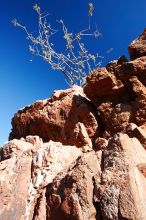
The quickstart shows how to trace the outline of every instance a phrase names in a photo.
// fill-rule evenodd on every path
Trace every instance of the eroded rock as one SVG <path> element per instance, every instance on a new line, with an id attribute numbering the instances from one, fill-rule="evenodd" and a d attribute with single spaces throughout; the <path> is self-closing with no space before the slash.
<path id="1" fill-rule="evenodd" d="M 59 174 L 52 184 L 48 187 L 47 192 L 48 210 L 51 210 L 49 214 L 48 219 L 57 220 L 64 219 L 78 219 L 80 220 L 87 219 L 91 220 L 96 219 L 96 209 L 93 203 L 93 196 L 95 184 L 93 178 L 100 182 L 100 168 L 99 163 L 96 156 L 94 152 L 89 153 L 85 154 L 76 161 L 76 164 L 74 164 L 74 168 L 70 168 L 67 174 Z M 53 205 L 58 204 L 57 207 Z M 59 200 L 61 202 L 55 202 Z"/>
<path id="2" fill-rule="evenodd" d="M 146 56 L 146 29 L 144 29 L 144 32 L 135 40 L 131 43 L 131 46 L 130 44 L 128 48 L 130 55 L 131 59 L 135 59 L 139 57 Z"/>
<path id="3" fill-rule="evenodd" d="M 81 150 L 74 146 L 64 146 L 60 143 L 51 141 L 47 143 L 43 143 L 39 138 L 34 145 L 23 140 L 17 140 L 13 139 L 15 140 L 9 142 L 3 147 L 2 160 L 0 163 L 0 187 L 1 191 L 0 214 L 0 219 L 11 219 L 15 220 L 26 219 L 24 220 L 34 219 L 33 216 L 45 216 L 46 203 L 45 202 L 45 188 L 48 184 L 52 183 L 53 180 L 59 173 L 69 169 L 70 165 L 81 155 Z M 26 138 L 30 140 L 37 139 L 32 137 Z M 35 209 L 37 209 L 35 214 Z"/>
<path id="4" fill-rule="evenodd" d="M 87 77 L 87 83 L 85 87 L 84 86 L 84 91 L 87 96 L 94 104 L 103 102 L 108 97 L 116 97 L 120 94 L 125 92 L 125 89 L 123 83 L 119 80 L 116 79 L 115 75 L 111 73 L 105 68 L 101 68 L 96 70 L 88 76 Z"/>
<path id="5" fill-rule="evenodd" d="M 146 153 L 139 141 L 135 138 L 130 139 L 126 134 L 118 134 L 110 139 L 108 146 L 103 155 L 104 169 L 102 173 L 102 179 L 101 184 L 103 188 L 101 192 L 101 207 L 102 211 L 103 219 L 112 219 L 110 220 L 117 219 L 146 219 L 146 204 L 145 200 L 146 192 L 146 179 L 144 175 L 144 169 L 146 161 Z M 143 172 L 141 169 L 143 163 Z"/>
<path id="6" fill-rule="evenodd" d="M 133 60 L 129 61 L 123 56 L 118 59 L 111 62 L 104 68 L 97 69 L 87 76 L 87 83 L 84 89 L 74 86 L 68 90 L 56 91 L 50 99 L 39 101 L 18 111 L 15 115 L 12 121 L 12 131 L 10 135 L 10 140 L 0 151 L 0 190 L 1 194 L 0 209 L 0 219 L 5 220 L 120 220 L 146 220 L 146 44 L 146 29 L 141 36 L 129 46 L 130 55 Z"/>
<path id="7" fill-rule="evenodd" d="M 19 139 L 28 135 L 37 135 L 43 139 L 46 142 L 50 140 L 61 142 L 61 143 L 71 145 L 75 145 L 81 147 L 85 145 L 85 142 L 91 142 L 88 138 L 94 137 L 95 132 L 99 132 L 99 126 L 96 117 L 96 112 L 92 105 L 83 92 L 82 88 L 78 87 L 79 86 L 75 86 L 67 90 L 61 91 L 56 91 L 53 95 L 50 100 L 39 101 L 17 112 L 12 120 L 12 127 L 13 125 L 12 131 L 10 135 L 10 140 L 15 138 Z"/>

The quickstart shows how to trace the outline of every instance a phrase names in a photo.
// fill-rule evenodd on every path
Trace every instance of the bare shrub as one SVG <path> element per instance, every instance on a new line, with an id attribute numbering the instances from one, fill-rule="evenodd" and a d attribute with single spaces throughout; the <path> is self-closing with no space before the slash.
<path id="1" fill-rule="evenodd" d="M 82 30 L 77 33 L 73 33 L 69 31 L 65 24 L 63 20 L 56 21 L 56 27 L 59 23 L 59 29 L 53 26 L 48 22 L 48 18 L 50 15 L 42 12 L 40 6 L 36 4 L 33 8 L 38 15 L 38 31 L 37 35 L 30 33 L 26 27 L 22 25 L 15 19 L 11 22 L 16 26 L 21 28 L 26 32 L 27 38 L 30 42 L 29 49 L 32 54 L 41 57 L 51 65 L 52 69 L 61 71 L 65 76 L 69 84 L 72 85 L 76 84 L 82 86 L 85 84 L 86 75 L 101 65 L 103 57 L 97 54 L 99 53 L 93 54 L 88 51 L 87 46 L 84 42 L 86 37 L 88 38 L 88 44 L 91 43 L 89 40 L 92 40 L 93 38 L 97 38 L 101 35 L 96 27 L 94 31 L 91 31 L 91 18 L 93 15 L 94 8 L 93 3 L 89 3 L 89 8 L 88 12 L 89 20 L 88 28 Z M 56 50 L 54 46 L 55 44 L 54 39 L 54 35 L 58 34 L 58 31 L 62 33 L 65 43 L 65 48 L 61 53 Z"/>

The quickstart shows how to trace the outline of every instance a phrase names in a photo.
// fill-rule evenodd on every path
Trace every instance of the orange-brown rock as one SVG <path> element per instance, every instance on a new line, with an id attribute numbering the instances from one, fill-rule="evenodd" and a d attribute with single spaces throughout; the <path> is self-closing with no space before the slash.
<path id="1" fill-rule="evenodd" d="M 84 89 L 74 86 L 68 90 L 56 91 L 51 98 L 43 101 L 39 101 L 18 111 L 15 115 L 12 121 L 12 131 L 10 135 L 11 140 L 0 149 L 0 190 L 1 194 L 0 209 L 0 220 L 146 220 L 146 39 L 146 29 L 141 36 L 129 46 L 130 55 L 133 60 L 129 61 L 123 56 L 118 59 L 111 62 L 104 68 L 97 69 L 87 76 L 87 82 Z"/>
<path id="2" fill-rule="evenodd" d="M 146 205 L 145 201 L 146 189 L 146 151 L 136 137 L 130 138 L 126 134 L 118 133 L 107 141 L 103 138 L 97 141 L 104 147 L 84 153 L 81 149 L 74 146 L 64 146 L 58 142 L 49 141 L 48 143 L 43 143 L 39 137 L 35 136 L 28 136 L 24 139 L 19 140 L 15 139 L 7 143 L 1 150 L 0 173 L 0 187 L 1 191 L 0 214 L 0 219 L 13 220 L 41 220 L 74 220 L 72 219 L 82 220 L 86 219 L 93 220 L 103 220 L 124 219 L 133 220 L 146 218 Z"/>
<path id="3" fill-rule="evenodd" d="M 85 88 L 84 86 L 84 91 L 88 98 L 92 100 L 93 103 L 99 103 L 104 102 L 107 98 L 107 97 L 111 99 L 113 96 L 114 98 L 117 97 L 119 95 L 124 94 L 125 90 L 123 83 L 119 80 L 116 79 L 115 75 L 109 72 L 108 72 L 106 68 L 102 68 L 96 70 L 88 76 L 87 77 L 87 82 Z"/>
<path id="4" fill-rule="evenodd" d="M 67 219 L 96 219 L 96 208 L 93 202 L 93 196 L 95 185 L 95 180 L 100 183 L 101 168 L 95 152 L 93 151 L 84 154 L 80 149 L 75 146 L 64 146 L 60 143 L 51 141 L 47 143 L 43 143 L 39 137 L 35 136 L 27 136 L 26 139 L 19 140 L 15 139 L 9 142 L 2 148 L 0 166 L 0 188 L 1 192 L 0 211 L 0 219 L 10 220 L 41 220 L 50 219 L 54 220 Z"/>
<path id="5" fill-rule="evenodd" d="M 130 44 L 128 48 L 131 59 L 135 59 L 139 57 L 146 56 L 146 29 L 144 29 L 144 32 L 135 40 Z"/>
<path id="6" fill-rule="evenodd" d="M 137 77 L 131 77 L 130 79 L 131 85 L 132 83 L 133 90 L 135 94 L 135 104 L 134 102 L 135 108 L 135 119 L 137 124 L 140 125 L 145 125 L 146 123 L 146 87 L 139 81 Z"/>
<path id="7" fill-rule="evenodd" d="M 123 219 L 131 220 L 140 219 L 146 219 L 146 204 L 145 200 L 146 196 L 146 178 L 145 174 L 146 164 L 146 152 L 138 140 L 135 138 L 130 139 L 126 134 L 117 134 L 109 140 L 108 148 L 103 152 L 103 166 L 104 168 L 102 173 L 101 182 L 101 207 L 103 219 L 113 220 L 114 219 L 120 220 Z"/>
<path id="8" fill-rule="evenodd" d="M 95 178 L 98 183 L 100 180 L 100 168 L 99 163 L 94 151 L 89 153 L 85 154 L 81 157 L 80 156 L 74 165 L 74 168 L 70 168 L 67 174 L 62 173 L 57 176 L 54 180 L 52 184 L 48 186 L 47 192 L 48 210 L 50 210 L 48 217 L 53 220 L 68 219 L 74 220 L 75 219 L 83 220 L 84 219 L 90 219 L 88 220 L 96 219 L 96 206 L 93 202 L 95 186 Z M 60 201 L 59 204 L 55 200 Z M 53 205 L 58 204 L 57 207 Z M 101 214 L 100 212 L 97 214 Z"/>
<path id="9" fill-rule="evenodd" d="M 105 130 L 103 134 L 104 137 L 108 138 L 113 135 L 117 133 L 122 131 L 126 133 L 127 131 L 127 127 L 131 122 L 135 122 L 134 114 L 133 110 L 132 105 L 131 105 L 127 103 L 120 103 L 114 106 L 110 103 L 102 103 L 98 108 L 99 113 L 100 111 L 100 116 L 102 120 Z"/>
<path id="10" fill-rule="evenodd" d="M 114 72 L 117 77 L 121 79 L 125 86 L 125 83 L 128 83 L 128 79 L 132 76 L 137 76 L 140 81 L 146 86 L 146 67 L 145 69 L 146 63 L 146 56 L 142 56 L 144 57 L 141 57 L 129 62 L 125 62 L 121 65 L 119 65 L 115 66 Z"/>
<path id="11" fill-rule="evenodd" d="M 133 123 L 139 126 L 146 126 L 146 56 L 139 57 L 133 61 L 129 61 L 123 56 L 116 60 L 111 62 L 105 67 L 107 68 L 102 68 L 91 73 L 87 78 L 87 83 L 84 88 L 84 92 L 94 105 L 97 109 L 102 126 L 104 138 L 109 138 L 110 136 L 122 131 L 123 132 L 128 133 L 127 129 L 129 124 Z"/>
<path id="12" fill-rule="evenodd" d="M 143 126 L 139 127 L 136 127 L 131 133 L 132 136 L 137 138 L 141 143 L 144 148 L 146 149 L 146 131 Z"/>
<path id="13" fill-rule="evenodd" d="M 53 140 L 54 141 L 58 141 L 64 144 L 74 145 L 79 146 L 84 146 L 88 144 L 91 147 L 92 143 L 88 143 L 91 142 L 90 138 L 94 137 L 95 132 L 99 132 L 99 126 L 97 120 L 97 114 L 91 103 L 87 98 L 80 87 L 75 86 L 67 90 L 62 91 L 56 91 L 53 95 L 49 100 L 39 101 L 25 108 L 18 111 L 15 115 L 12 121 L 12 127 L 13 125 L 12 131 L 10 135 L 10 139 L 16 138 L 19 139 L 28 135 L 37 135 L 45 141 Z"/>

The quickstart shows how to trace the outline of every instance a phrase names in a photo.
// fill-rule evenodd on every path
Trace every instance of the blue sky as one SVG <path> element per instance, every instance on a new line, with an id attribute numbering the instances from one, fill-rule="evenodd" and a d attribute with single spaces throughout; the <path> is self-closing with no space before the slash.
<path id="1" fill-rule="evenodd" d="M 88 0 L 39 0 L 41 1 L 25 0 L 20 1 L 16 0 L 2 0 L 0 3 L 0 106 L 0 146 L 7 140 L 11 127 L 11 119 L 17 110 L 39 99 L 44 99 L 49 97 L 54 90 L 69 88 L 65 81 L 62 73 L 52 71 L 50 66 L 38 57 L 34 57 L 32 62 L 29 62 L 32 58 L 28 50 L 28 42 L 26 39 L 25 35 L 20 29 L 16 28 L 11 24 L 11 20 L 15 18 L 30 29 L 34 31 L 37 30 L 37 18 L 32 8 L 35 3 L 39 3 L 43 11 L 47 11 L 53 14 L 53 18 L 59 19 L 63 19 L 70 30 L 75 32 L 80 30 L 86 26 L 88 18 L 87 16 Z M 135 39 L 143 30 L 146 26 L 146 0 L 125 0 L 121 1 L 113 0 L 92 0 L 95 7 L 93 22 L 96 23 L 102 35 L 96 42 L 90 42 L 90 47 L 97 51 L 99 54 L 104 55 L 109 48 L 114 48 L 113 52 L 104 60 L 104 64 L 111 60 L 116 59 L 121 55 L 126 55 L 128 58 L 127 47 L 131 41 Z M 59 40 L 55 44 L 59 48 L 61 43 Z"/>

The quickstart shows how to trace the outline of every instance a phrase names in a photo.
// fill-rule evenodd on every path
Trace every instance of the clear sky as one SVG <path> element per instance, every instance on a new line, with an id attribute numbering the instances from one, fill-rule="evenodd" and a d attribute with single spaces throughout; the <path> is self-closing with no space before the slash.
<path id="1" fill-rule="evenodd" d="M 34 57 L 32 62 L 29 62 L 32 58 L 28 50 L 28 41 L 27 41 L 24 33 L 19 29 L 14 27 L 11 23 L 12 18 L 16 18 L 23 24 L 27 26 L 30 30 L 37 31 L 37 19 L 32 8 L 35 3 L 39 3 L 43 11 L 47 11 L 53 14 L 53 18 L 59 19 L 63 19 L 66 24 L 71 31 L 78 31 L 85 27 L 87 23 L 88 4 L 89 0 L 42 0 L 38 1 L 30 0 L 1 0 L 0 3 L 0 146 L 7 140 L 11 127 L 11 119 L 17 110 L 39 99 L 44 99 L 49 97 L 54 90 L 67 88 L 69 86 L 65 83 L 63 73 L 54 72 L 49 65 L 39 58 Z M 110 47 L 114 49 L 104 61 L 104 65 L 110 60 L 116 59 L 121 55 L 126 55 L 128 58 L 127 47 L 131 41 L 135 39 L 143 30 L 146 26 L 146 0 L 125 0 L 121 1 L 115 0 L 92 0 L 95 7 L 94 18 L 93 22 L 96 23 L 102 35 L 98 40 L 90 45 L 96 51 L 103 56 Z M 56 46 L 59 47 L 61 43 L 57 40 Z"/>

